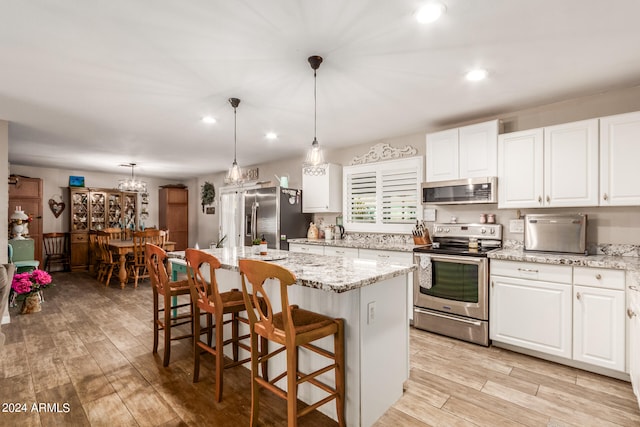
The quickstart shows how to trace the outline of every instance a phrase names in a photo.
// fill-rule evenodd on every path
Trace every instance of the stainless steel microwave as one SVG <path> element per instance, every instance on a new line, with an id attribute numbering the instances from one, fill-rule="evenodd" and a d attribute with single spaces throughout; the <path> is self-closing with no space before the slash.
<path id="1" fill-rule="evenodd" d="M 497 203 L 497 177 L 479 177 L 473 178 L 434 182 L 426 182 L 422 184 L 422 204 L 464 204 Z"/>

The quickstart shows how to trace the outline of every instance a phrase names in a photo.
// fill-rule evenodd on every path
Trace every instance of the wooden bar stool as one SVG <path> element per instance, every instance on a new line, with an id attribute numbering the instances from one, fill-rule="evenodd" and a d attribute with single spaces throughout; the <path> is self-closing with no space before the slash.
<path id="1" fill-rule="evenodd" d="M 221 402 L 223 387 L 223 369 L 237 366 L 249 362 L 251 356 L 239 361 L 239 349 L 241 348 L 249 352 L 253 351 L 247 343 L 242 342 L 250 337 L 250 334 L 239 336 L 239 323 L 250 324 L 246 318 L 242 318 L 239 314 L 245 311 L 245 304 L 242 292 L 236 289 L 220 293 L 216 277 L 215 270 L 221 267 L 219 260 L 214 256 L 203 251 L 189 248 L 185 252 L 187 264 L 187 271 L 194 311 L 194 330 L 200 330 L 200 312 L 207 313 L 207 322 L 206 329 L 208 338 L 206 343 L 201 341 L 198 335 L 194 341 L 194 367 L 193 382 L 197 382 L 199 378 L 200 354 L 202 349 L 213 355 L 215 359 L 216 382 L 215 397 L 217 402 Z M 233 361 L 225 363 L 224 358 L 224 346 L 232 344 Z M 223 327 L 230 322 L 232 327 L 232 335 L 230 339 L 224 340 Z M 211 338 L 212 328 L 215 333 L 215 345 L 211 347 L 212 337 Z M 231 315 L 230 319 L 224 320 L 224 315 Z M 204 276 L 204 271 L 208 272 L 209 280 Z M 263 372 L 266 376 L 266 365 Z M 263 353 L 256 349 L 261 355 Z M 266 340 L 262 341 L 266 344 Z"/>
<path id="2" fill-rule="evenodd" d="M 166 268 L 167 256 L 165 251 L 158 246 L 151 244 L 146 244 L 146 261 L 153 292 L 154 326 L 154 335 L 153 354 L 157 353 L 159 331 L 164 331 L 164 345 L 163 366 L 168 366 L 170 358 L 171 341 L 193 337 L 193 309 L 190 298 L 188 303 L 178 303 L 177 297 L 181 295 L 190 295 L 190 289 L 188 280 L 173 282 L 169 281 L 169 277 Z M 192 324 L 191 332 L 183 335 L 172 337 L 172 328 L 185 324 Z M 189 313 L 179 313 L 177 309 L 190 306 Z M 161 295 L 163 299 L 163 305 L 161 308 L 159 301 Z"/>
<path id="3" fill-rule="evenodd" d="M 295 305 L 289 305 L 287 287 L 296 283 L 296 277 L 292 272 L 278 265 L 262 261 L 241 259 L 239 264 L 242 281 L 243 297 L 248 308 L 252 305 L 258 309 L 248 311 L 251 328 L 252 359 L 251 368 L 252 385 L 251 390 L 251 426 L 256 426 L 258 422 L 259 402 L 259 386 L 269 390 L 287 401 L 288 426 L 297 426 L 298 419 L 320 406 L 335 399 L 339 426 L 345 426 L 344 412 L 345 400 L 344 331 L 344 321 L 299 308 Z M 330 364 L 311 373 L 303 373 L 298 370 L 298 354 L 300 346 L 331 360 Z M 285 372 L 274 377 L 271 381 L 258 375 L 258 365 L 283 351 L 286 351 L 287 368 Z M 307 382 L 325 391 L 327 396 L 297 412 L 297 395 L 298 385 Z M 282 307 L 282 311 L 274 314 L 271 303 L 263 286 L 267 279 L 275 279 L 279 281 Z M 261 354 L 255 351 L 258 337 L 262 337 L 281 345 L 278 349 L 267 354 Z M 332 334 L 334 338 L 334 353 L 318 347 L 311 343 Z M 335 376 L 335 388 L 319 381 L 318 376 L 333 369 Z M 275 385 L 281 378 L 287 377 L 287 392 Z M 256 305 L 257 297 L 263 297 L 266 305 Z"/>

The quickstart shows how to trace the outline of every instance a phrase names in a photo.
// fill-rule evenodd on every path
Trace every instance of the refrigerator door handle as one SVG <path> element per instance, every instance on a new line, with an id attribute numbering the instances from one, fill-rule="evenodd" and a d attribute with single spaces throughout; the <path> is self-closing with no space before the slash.
<path id="1" fill-rule="evenodd" d="M 252 205 L 251 222 L 251 226 L 252 240 L 253 240 L 257 239 L 257 213 L 258 203 L 253 201 Z"/>

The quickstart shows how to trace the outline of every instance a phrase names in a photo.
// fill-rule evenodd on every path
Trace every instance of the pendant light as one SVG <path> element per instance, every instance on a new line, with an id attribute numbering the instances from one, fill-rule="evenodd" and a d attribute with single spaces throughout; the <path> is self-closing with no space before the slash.
<path id="1" fill-rule="evenodd" d="M 237 147 L 237 108 L 241 100 L 237 98 L 229 98 L 229 101 L 234 110 L 234 159 L 231 168 L 230 168 L 226 179 L 227 183 L 237 184 L 242 181 L 242 172 L 240 168 L 237 163 L 236 157 L 237 153 L 236 151 Z"/>
<path id="2" fill-rule="evenodd" d="M 303 173 L 309 175 L 322 175 L 326 172 L 326 167 L 322 150 L 319 145 L 316 132 L 317 128 L 317 70 L 324 59 L 318 55 L 309 56 L 308 61 L 314 71 L 314 138 L 310 149 L 307 154 L 306 159 L 303 165 Z"/>

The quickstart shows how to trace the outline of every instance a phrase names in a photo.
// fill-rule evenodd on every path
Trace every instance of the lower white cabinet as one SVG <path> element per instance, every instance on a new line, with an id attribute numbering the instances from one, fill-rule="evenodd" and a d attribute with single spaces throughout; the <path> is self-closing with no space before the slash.
<path id="1" fill-rule="evenodd" d="M 324 246 L 320 245 L 309 245 L 294 243 L 289 243 L 289 252 L 307 253 L 311 254 L 324 255 Z"/>
<path id="2" fill-rule="evenodd" d="M 497 276 L 492 273 L 495 261 L 491 261 L 492 267 L 490 294 L 490 338 L 496 341 L 571 359 L 571 281 L 563 283 L 520 278 L 547 266 L 539 265 L 518 267 L 511 263 L 506 265 L 515 269 L 510 276 Z M 569 281 L 571 267 L 564 267 L 569 269 Z"/>
<path id="3" fill-rule="evenodd" d="M 624 272 L 615 270 L 577 267 L 574 270 L 573 300 L 573 359 L 583 362 L 619 371 L 625 372 L 625 309 Z"/>
<path id="4" fill-rule="evenodd" d="M 358 248 L 343 247 L 329 246 L 324 246 L 324 255 L 342 256 L 350 258 L 359 258 L 359 252 Z"/>
<path id="5" fill-rule="evenodd" d="M 491 260 L 490 315 L 490 338 L 497 343 L 503 343 L 620 372 L 625 372 L 626 354 L 624 271 L 607 269 L 553 265 L 496 260 Z"/>
<path id="6" fill-rule="evenodd" d="M 628 297 L 628 302 L 627 315 L 629 319 L 629 346 L 628 353 L 629 359 L 628 368 L 634 392 L 640 405 L 640 289 L 634 286 L 630 286 Z"/>

